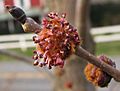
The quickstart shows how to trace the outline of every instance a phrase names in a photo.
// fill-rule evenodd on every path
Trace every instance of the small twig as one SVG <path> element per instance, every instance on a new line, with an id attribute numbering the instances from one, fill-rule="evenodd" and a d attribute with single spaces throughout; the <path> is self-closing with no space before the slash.
<path id="1" fill-rule="evenodd" d="M 98 61 L 100 60 L 93 55 L 81 47 L 79 45 L 76 49 L 75 55 L 76 53 L 76 55 L 85 59 L 91 63 L 102 69 L 102 70 L 112 76 L 116 81 L 120 82 L 120 71 L 105 63 L 101 61 Z"/>

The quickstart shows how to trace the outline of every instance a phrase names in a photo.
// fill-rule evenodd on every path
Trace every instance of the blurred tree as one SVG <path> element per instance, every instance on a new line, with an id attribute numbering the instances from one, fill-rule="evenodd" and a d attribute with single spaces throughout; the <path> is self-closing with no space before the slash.
<path id="1" fill-rule="evenodd" d="M 81 36 L 83 40 L 83 44 L 82 46 L 89 51 L 93 53 L 94 51 L 94 43 L 91 36 L 89 32 L 90 28 L 89 16 L 90 0 L 46 0 L 47 3 L 49 7 L 50 11 L 56 11 L 62 13 L 66 13 L 67 15 L 67 20 L 73 25 L 77 27 L 78 31 Z M 79 58 L 73 55 L 70 59 L 67 60 L 65 65 L 64 69 L 59 69 L 61 68 L 55 69 L 56 77 L 54 85 L 54 91 L 91 91 L 89 90 L 93 91 L 95 90 L 93 86 L 89 83 L 85 79 L 83 72 L 84 67 L 86 63 L 82 60 L 84 59 L 79 59 Z"/>

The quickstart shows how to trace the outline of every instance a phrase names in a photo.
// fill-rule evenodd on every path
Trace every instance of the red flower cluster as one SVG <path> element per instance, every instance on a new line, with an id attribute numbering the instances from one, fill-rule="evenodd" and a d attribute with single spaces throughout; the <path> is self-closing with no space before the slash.
<path id="1" fill-rule="evenodd" d="M 104 87 L 108 86 L 108 84 L 111 80 L 112 77 L 105 72 L 104 72 L 99 68 L 95 66 L 94 65 L 89 63 L 89 65 L 88 63 L 84 71 L 84 72 L 88 81 L 92 82 L 93 84 L 97 86 Z M 114 62 L 111 62 L 113 61 L 104 55 L 102 55 L 99 57 L 100 61 L 102 61 L 106 63 L 115 68 L 116 66 Z"/>
<path id="2" fill-rule="evenodd" d="M 61 16 L 56 13 L 50 12 L 52 13 L 50 13 L 43 19 L 42 24 L 41 30 L 37 30 L 35 31 L 37 35 L 33 37 L 33 40 L 36 44 L 36 51 L 34 51 L 34 55 L 35 54 L 33 57 L 35 61 L 34 64 L 35 65 L 41 66 L 39 67 L 45 66 L 47 65 L 49 69 L 51 69 L 53 65 L 54 66 L 58 66 L 63 67 L 64 63 L 64 60 L 69 56 L 75 51 L 75 47 L 80 44 L 80 40 L 78 36 L 77 29 L 76 29 L 71 25 L 69 24 L 67 20 L 65 20 L 66 15 L 64 14 L 61 15 Z M 40 57 L 41 58 L 45 59 L 42 61 L 40 60 L 39 62 Z"/>

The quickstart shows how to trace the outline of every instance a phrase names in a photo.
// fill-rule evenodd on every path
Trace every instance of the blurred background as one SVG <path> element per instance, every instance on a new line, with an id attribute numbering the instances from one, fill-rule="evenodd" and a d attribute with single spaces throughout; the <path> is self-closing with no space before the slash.
<path id="1" fill-rule="evenodd" d="M 100 88 L 94 86 L 86 80 L 83 72 L 84 68 L 87 63 L 84 59 L 79 58 L 74 55 L 68 59 L 65 65 L 64 69 L 57 68 L 55 69 L 49 70 L 45 68 L 34 67 L 32 64 L 33 62 L 32 57 L 35 46 L 32 40 L 32 36 L 35 34 L 29 33 L 24 33 L 22 28 L 19 22 L 15 21 L 5 8 L 5 5 L 13 5 L 17 6 L 21 8 L 25 11 L 27 16 L 32 17 L 37 23 L 41 24 L 41 20 L 47 13 L 51 11 L 55 11 L 61 13 L 67 13 L 67 20 L 78 29 L 78 31 L 83 40 L 82 48 L 83 47 L 90 52 L 96 55 L 104 54 L 109 56 L 112 60 L 116 62 L 117 67 L 120 71 L 120 14 L 120 0 L 0 0 L 0 91 L 120 91 L 120 83 L 115 82 L 114 80 L 105 88 Z"/>

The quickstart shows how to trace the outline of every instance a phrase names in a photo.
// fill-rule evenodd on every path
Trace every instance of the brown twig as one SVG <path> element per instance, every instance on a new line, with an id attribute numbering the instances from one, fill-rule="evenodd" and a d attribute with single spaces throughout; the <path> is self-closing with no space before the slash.
<path id="1" fill-rule="evenodd" d="M 81 47 L 79 45 L 76 49 L 75 55 L 76 53 L 76 55 L 85 59 L 91 63 L 102 69 L 102 70 L 112 76 L 116 81 L 120 82 L 120 71 L 119 71 L 116 69 L 105 63 L 101 61 L 99 61 L 99 59 Z M 26 24 L 24 23 L 28 20 L 27 25 L 28 24 L 29 26 L 29 23 L 33 22 L 32 25 L 32 26 L 37 27 L 33 29 L 31 28 L 27 30 L 31 30 L 29 32 L 31 31 L 32 32 L 36 30 L 36 28 L 40 28 L 36 22 L 34 20 L 30 21 L 29 18 L 27 19 L 26 17 L 26 21 L 23 23 Z M 19 10 L 19 8 L 11 7 L 12 6 L 6 6 L 9 7 L 8 9 L 10 13 L 12 9 L 14 10 L 15 9 L 17 13 Z M 13 16 L 14 17 L 16 13 L 14 13 L 15 11 L 12 13 L 11 13 Z M 26 62 L 27 61 L 30 60 L 25 58 Z M 1 52 L 5 53 L 2 51 L 1 51 Z M 17 57 L 21 58 L 18 56 L 17 56 Z M 22 12 L 21 15 L 23 14 Z M 19 22 L 21 22 L 20 20 Z"/>
<path id="2" fill-rule="evenodd" d="M 76 53 L 76 55 L 85 59 L 91 63 L 102 69 L 102 70 L 112 76 L 116 81 L 120 82 L 120 71 L 103 62 L 101 61 L 99 61 L 99 59 L 84 49 L 82 47 L 78 46 L 76 49 L 75 55 Z"/>

